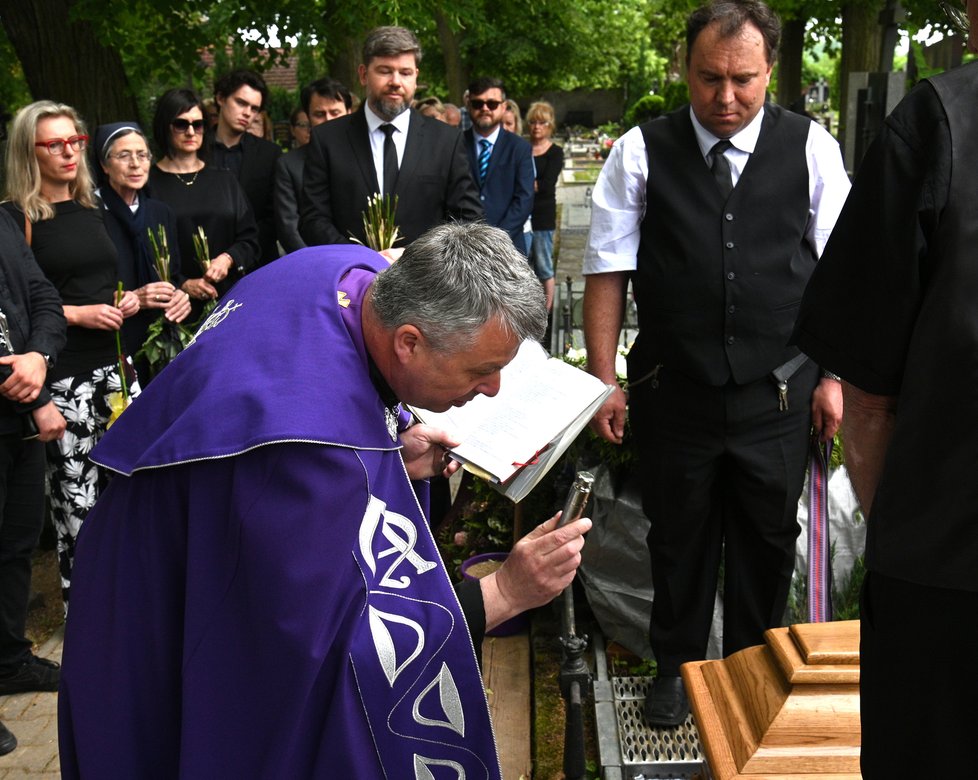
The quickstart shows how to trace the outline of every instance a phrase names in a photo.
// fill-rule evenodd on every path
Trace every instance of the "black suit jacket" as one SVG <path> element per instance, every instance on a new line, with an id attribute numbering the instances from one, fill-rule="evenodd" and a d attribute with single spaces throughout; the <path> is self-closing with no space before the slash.
<path id="1" fill-rule="evenodd" d="M 313 129 L 303 176 L 303 194 L 300 212 L 300 232 L 307 245 L 348 243 L 352 236 L 365 243 L 362 216 L 369 196 L 379 191 L 368 134 L 364 108 L 354 114 L 325 123 Z M 411 109 L 410 123 L 395 192 L 399 199 L 395 220 L 403 239 L 397 246 L 406 246 L 428 229 L 449 219 L 471 221 L 483 218 L 477 190 L 464 153 L 462 135 L 457 129 L 435 120 L 426 118 Z"/>
<path id="2" fill-rule="evenodd" d="M 275 176 L 276 163 L 282 152 L 278 145 L 246 132 L 241 138 L 242 162 L 238 180 L 246 195 L 253 212 L 258 227 L 261 250 L 259 264 L 265 264 L 277 258 L 278 253 L 273 203 L 273 188 Z M 214 137 L 210 135 L 209 142 L 213 144 Z M 210 158 L 214 159 L 212 152 Z"/>
<path id="3" fill-rule="evenodd" d="M 522 228 L 532 212 L 534 196 L 534 169 L 531 145 L 526 140 L 502 128 L 491 151 L 486 179 L 478 190 L 488 224 L 504 229 L 510 235 L 516 247 L 522 252 L 526 251 Z M 474 129 L 470 128 L 463 132 L 465 152 L 468 158 L 472 175 L 478 186 L 478 162 L 475 150 Z"/>
<path id="4" fill-rule="evenodd" d="M 276 231 L 279 242 L 286 253 L 291 253 L 306 246 L 299 232 L 299 207 L 302 189 L 303 174 L 308 146 L 306 145 L 295 149 L 279 158 L 276 163 L 274 194 L 274 210 Z"/>

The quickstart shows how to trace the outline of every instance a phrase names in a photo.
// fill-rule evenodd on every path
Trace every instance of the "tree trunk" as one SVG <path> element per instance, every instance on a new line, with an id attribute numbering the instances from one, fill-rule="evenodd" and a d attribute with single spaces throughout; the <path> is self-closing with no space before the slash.
<path id="1" fill-rule="evenodd" d="M 878 18 L 884 4 L 881 0 L 848 0 L 842 8 L 842 51 L 840 61 L 839 100 L 839 127 L 840 141 L 844 138 L 848 120 L 847 114 L 850 73 L 864 71 L 871 72 L 877 70 L 882 33 Z"/>
<path id="2" fill-rule="evenodd" d="M 804 39 L 805 28 L 807 20 L 803 18 L 786 20 L 783 25 L 778 70 L 777 101 L 781 106 L 790 107 L 802 95 L 802 70 Z"/>
<path id="3" fill-rule="evenodd" d="M 444 62 L 447 93 L 447 100 L 461 106 L 461 100 L 468 83 L 468 77 L 467 70 L 462 61 L 460 35 L 457 31 L 453 30 L 448 19 L 440 9 L 434 12 L 437 27 L 438 37 Z"/>
<path id="4" fill-rule="evenodd" d="M 73 0 L 3 0 L 0 4 L 0 18 L 10 41 L 20 60 L 28 86 L 35 100 L 48 99 L 69 104 L 77 110 L 86 122 L 91 133 L 98 124 L 126 119 L 139 119 L 138 103 L 131 92 L 121 59 L 117 53 L 101 44 L 92 25 L 85 21 L 70 22 Z"/>

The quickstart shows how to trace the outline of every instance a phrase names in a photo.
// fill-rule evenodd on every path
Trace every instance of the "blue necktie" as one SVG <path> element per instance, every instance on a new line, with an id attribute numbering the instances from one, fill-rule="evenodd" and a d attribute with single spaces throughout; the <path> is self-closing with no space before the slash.
<path id="1" fill-rule="evenodd" d="M 479 141 L 481 149 L 478 160 L 479 182 L 481 187 L 487 176 L 488 167 L 492 144 L 486 138 Z"/>

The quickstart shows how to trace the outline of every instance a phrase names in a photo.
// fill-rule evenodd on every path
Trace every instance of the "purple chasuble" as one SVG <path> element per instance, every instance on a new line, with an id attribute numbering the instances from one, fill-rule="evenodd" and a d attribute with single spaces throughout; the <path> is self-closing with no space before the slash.
<path id="1" fill-rule="evenodd" d="M 231 289 L 189 346 L 142 394 L 104 436 L 92 459 L 117 473 L 88 517 L 78 540 L 59 700 L 59 736 L 64 778 L 386 778 L 390 780 L 500 779 L 484 689 L 467 625 L 387 423 L 384 404 L 371 382 L 360 324 L 360 303 L 373 274 L 387 264 L 372 251 L 354 245 L 308 248 L 257 270 Z"/>

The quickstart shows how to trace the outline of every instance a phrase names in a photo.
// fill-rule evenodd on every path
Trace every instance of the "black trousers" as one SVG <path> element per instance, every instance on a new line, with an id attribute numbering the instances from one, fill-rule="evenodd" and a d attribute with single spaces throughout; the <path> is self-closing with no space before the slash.
<path id="1" fill-rule="evenodd" d="M 654 382 L 643 382 L 631 390 L 629 411 L 633 434 L 637 437 L 643 478 L 643 508 L 651 523 L 648 537 L 654 593 L 649 639 L 662 675 L 677 675 L 682 662 L 705 659 L 722 555 L 723 560 L 724 656 L 762 642 L 764 629 L 781 625 L 793 572 L 795 541 L 800 531 L 797 521 L 797 501 L 803 487 L 811 427 L 810 398 L 818 378 L 818 368 L 809 362 L 789 382 L 787 411 L 779 410 L 777 386 L 767 377 L 747 385 L 706 386 L 663 367 Z"/>
<path id="2" fill-rule="evenodd" d="M 32 644 L 24 636 L 31 581 L 31 556 L 38 542 L 42 529 L 44 513 L 44 481 L 45 459 L 44 445 L 36 440 L 25 441 L 17 434 L 0 435 L 0 675 L 12 670 L 29 656 Z"/>
<path id="3" fill-rule="evenodd" d="M 867 571 L 861 596 L 860 693 L 862 743 L 861 767 L 864 780 L 898 780 L 902 778 L 958 778 L 974 776 L 975 707 L 978 700 L 978 678 L 973 667 L 978 656 L 978 593 L 925 586 Z"/>

